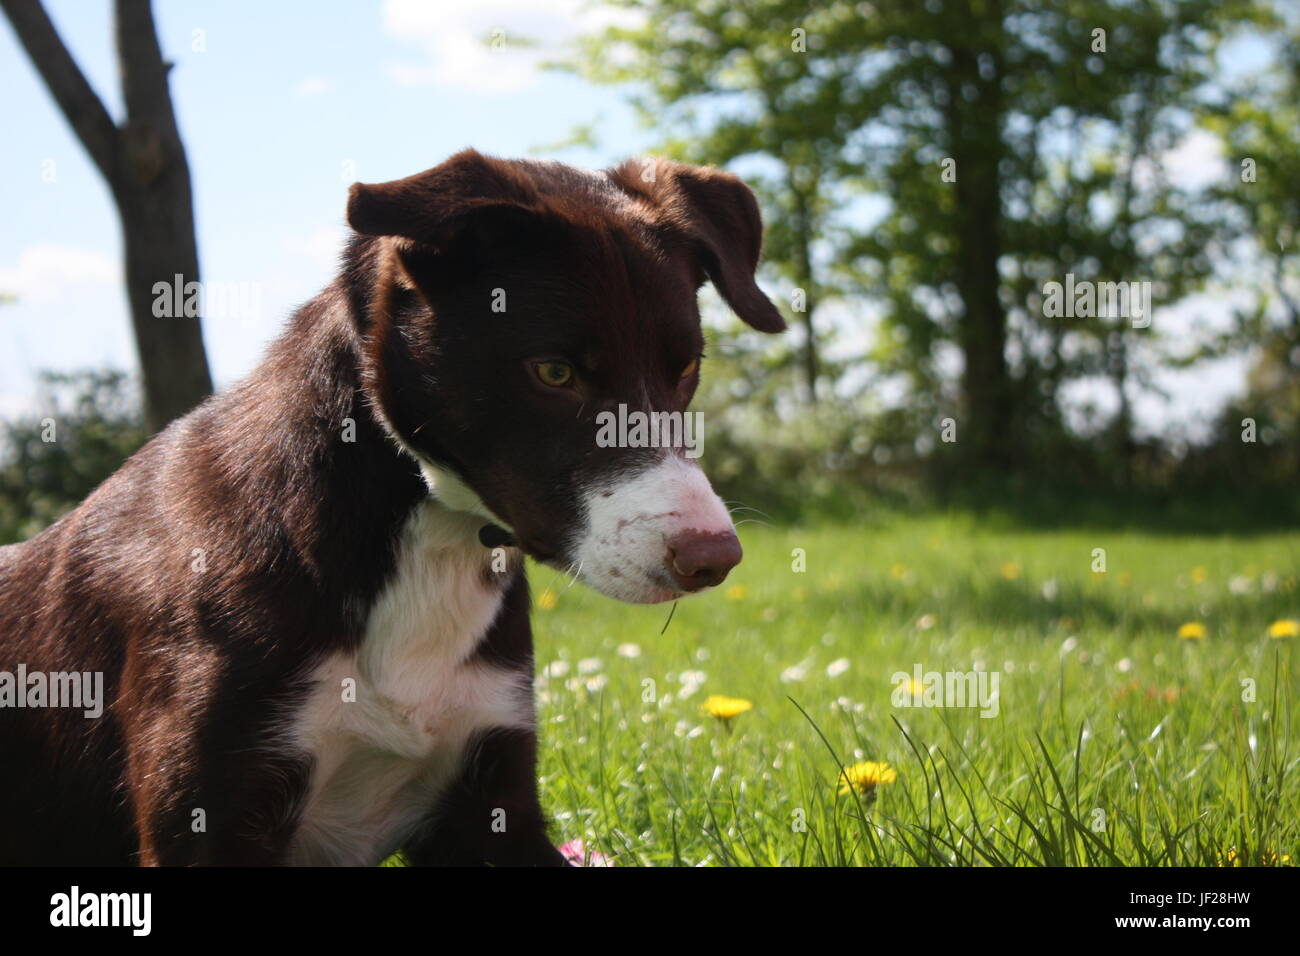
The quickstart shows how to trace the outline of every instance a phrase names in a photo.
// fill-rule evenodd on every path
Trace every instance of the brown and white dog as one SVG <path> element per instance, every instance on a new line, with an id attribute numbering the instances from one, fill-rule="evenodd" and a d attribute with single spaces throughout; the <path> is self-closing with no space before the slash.
<path id="1" fill-rule="evenodd" d="M 385 184 L 352 186 L 347 213 L 353 236 L 335 282 L 299 310 L 251 376 L 164 430 L 70 514 L 30 541 L 0 549 L 0 672 L 103 674 L 105 708 L 96 720 L 73 708 L 0 706 L 0 864 L 374 864 L 399 849 L 412 864 L 559 864 L 537 796 L 532 652 L 524 553 L 625 602 L 658 602 L 719 583 L 742 556 L 729 515 L 695 462 L 673 448 L 601 447 L 595 417 L 620 405 L 648 412 L 684 412 L 696 388 L 703 342 L 695 294 L 707 277 L 744 322 L 771 333 L 785 324 L 753 280 L 762 242 L 759 210 L 750 189 L 729 173 L 661 161 L 634 161 L 598 174 L 554 163 L 498 160 L 468 150 L 423 173 Z"/>

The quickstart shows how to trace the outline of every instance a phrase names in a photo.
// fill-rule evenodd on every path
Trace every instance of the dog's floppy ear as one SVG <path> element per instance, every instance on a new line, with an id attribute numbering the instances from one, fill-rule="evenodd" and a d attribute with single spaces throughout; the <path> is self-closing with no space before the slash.
<path id="1" fill-rule="evenodd" d="M 512 228 L 521 228 L 536 217 L 537 192 L 525 176 L 506 163 L 485 156 L 473 150 L 464 150 L 429 170 L 402 179 L 376 184 L 355 183 L 350 187 L 346 219 L 353 230 L 364 235 L 396 237 L 412 241 L 432 251 L 442 250 L 469 229 L 492 235 L 508 235 Z"/>
<path id="2" fill-rule="evenodd" d="M 786 329 L 786 323 L 775 306 L 759 288 L 754 278 L 762 247 L 762 220 L 755 195 L 737 176 L 709 167 L 692 166 L 658 159 L 631 160 L 609 171 L 610 178 L 625 192 L 653 203 L 673 228 L 689 237 L 706 274 L 731 309 L 746 323 L 762 332 L 775 333 Z"/>

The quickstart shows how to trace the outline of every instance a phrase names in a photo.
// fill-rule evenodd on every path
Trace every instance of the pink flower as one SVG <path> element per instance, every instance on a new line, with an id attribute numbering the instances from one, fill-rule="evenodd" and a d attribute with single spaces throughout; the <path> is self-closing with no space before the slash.
<path id="1" fill-rule="evenodd" d="M 613 862 L 605 855 L 597 851 L 587 851 L 583 839 L 576 839 L 568 842 L 559 847 L 559 851 L 567 861 L 576 866 L 601 867 L 610 867 L 614 866 Z"/>

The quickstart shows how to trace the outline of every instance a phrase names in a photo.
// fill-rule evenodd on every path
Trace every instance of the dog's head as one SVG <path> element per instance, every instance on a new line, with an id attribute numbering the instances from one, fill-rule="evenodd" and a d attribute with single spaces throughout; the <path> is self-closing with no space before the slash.
<path id="1" fill-rule="evenodd" d="M 418 461 L 437 499 L 511 530 L 522 550 L 619 600 L 657 602 L 719 583 L 742 556 L 730 517 L 686 445 L 702 437 L 696 421 L 684 417 L 699 380 L 703 342 L 695 294 L 707 278 L 745 323 L 769 333 L 784 329 L 782 317 L 753 281 L 761 246 L 761 222 L 755 197 L 739 179 L 720 171 L 657 160 L 633 161 L 599 174 L 554 163 L 498 160 L 468 150 L 423 173 L 390 183 L 352 186 L 347 217 L 354 231 L 369 237 L 374 277 L 360 316 L 365 389 L 389 430 Z"/>

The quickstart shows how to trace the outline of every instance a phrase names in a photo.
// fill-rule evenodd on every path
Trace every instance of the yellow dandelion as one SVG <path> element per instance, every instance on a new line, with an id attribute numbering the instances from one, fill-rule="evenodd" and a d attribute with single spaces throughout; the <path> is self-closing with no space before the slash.
<path id="1" fill-rule="evenodd" d="M 748 595 L 748 589 L 742 585 L 733 585 L 726 590 L 725 595 L 728 600 L 735 601 L 739 601 L 745 599 Z"/>
<path id="2" fill-rule="evenodd" d="M 897 778 L 897 771 L 889 766 L 887 762 L 864 761 L 843 769 L 838 779 L 839 795 L 854 792 L 864 795 L 873 795 L 877 786 L 894 783 Z"/>
<path id="3" fill-rule="evenodd" d="M 1204 639 L 1207 634 L 1207 629 L 1201 622 L 1187 622 L 1180 626 L 1177 632 L 1178 639 L 1183 640 L 1197 640 Z"/>
<path id="4" fill-rule="evenodd" d="M 540 593 L 537 602 L 540 609 L 545 610 L 550 610 L 555 608 L 558 603 L 558 596 L 549 588 Z"/>
<path id="5" fill-rule="evenodd" d="M 726 722 L 739 715 L 752 709 L 752 702 L 744 699 L 727 697 L 722 695 L 710 695 L 701 705 L 701 710 L 713 717 Z"/>
<path id="6" fill-rule="evenodd" d="M 895 563 L 890 569 L 890 577 L 896 580 L 902 580 L 907 576 L 908 570 L 906 566 L 900 563 Z"/>
<path id="7" fill-rule="evenodd" d="M 1208 578 L 1208 570 L 1203 566 L 1197 566 L 1192 569 L 1191 574 L 1192 581 L 1197 584 L 1204 583 Z"/>
<path id="8" fill-rule="evenodd" d="M 1218 867 L 1241 867 L 1246 865 L 1235 847 L 1230 847 L 1225 854 L 1218 854 Z M 1265 850 L 1260 852 L 1260 866 L 1275 866 L 1280 863 L 1285 864 L 1290 862 L 1290 855 L 1282 855 L 1281 857 L 1274 851 Z"/>
<path id="9" fill-rule="evenodd" d="M 923 682 L 911 677 L 907 683 L 907 693 L 913 700 L 918 701 L 923 697 L 925 687 Z"/>
<path id="10" fill-rule="evenodd" d="M 1021 575 L 1022 571 L 1020 564 L 1014 561 L 1010 561 L 1003 564 L 1000 569 L 1000 573 L 1003 579 L 1010 581 L 1018 579 Z"/>
<path id="11" fill-rule="evenodd" d="M 1277 639 L 1300 637 L 1300 620 L 1290 619 L 1281 619 L 1272 623 L 1267 630 L 1268 637 Z"/>

